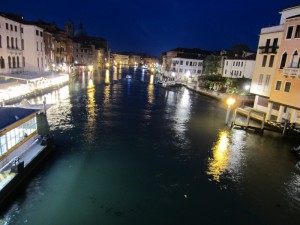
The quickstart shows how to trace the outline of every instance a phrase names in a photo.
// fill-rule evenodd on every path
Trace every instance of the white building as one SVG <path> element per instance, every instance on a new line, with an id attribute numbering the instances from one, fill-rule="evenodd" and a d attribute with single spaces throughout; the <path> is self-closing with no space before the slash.
<path id="1" fill-rule="evenodd" d="M 176 57 L 171 59 L 171 66 L 170 71 L 168 75 L 172 77 L 176 80 L 182 80 L 196 81 L 198 80 L 198 76 L 201 76 L 203 71 L 203 59 L 197 59 L 178 57 Z"/>
<path id="2" fill-rule="evenodd" d="M 243 78 L 252 79 L 252 77 L 255 65 L 255 54 L 245 57 L 241 57 L 237 58 L 226 59 L 224 63 L 223 76 L 222 74 L 223 77 L 234 78 Z"/>
<path id="3" fill-rule="evenodd" d="M 46 65 L 44 44 L 43 35 L 44 30 L 41 28 L 35 25 L 23 25 L 23 29 L 24 31 L 23 35 L 24 41 L 24 48 L 23 55 L 25 59 L 25 65 L 24 70 L 27 71 L 35 72 L 40 71 L 44 71 L 45 69 L 45 65 Z"/>
<path id="4" fill-rule="evenodd" d="M 22 16 L 6 14 L 0 14 L 0 73 L 4 74 L 11 73 L 17 73 L 25 71 L 33 72 L 40 71 L 44 70 L 44 62 L 45 56 L 44 52 L 43 29 L 40 28 L 34 25 L 26 24 Z"/>
<path id="5" fill-rule="evenodd" d="M 23 71 L 23 65 L 22 61 L 23 57 L 22 44 L 22 29 L 20 23 L 9 19 L 5 17 L 1 13 L 0 18 L 0 59 L 1 63 L 0 70 L 1 73 L 12 73 L 19 72 Z"/>

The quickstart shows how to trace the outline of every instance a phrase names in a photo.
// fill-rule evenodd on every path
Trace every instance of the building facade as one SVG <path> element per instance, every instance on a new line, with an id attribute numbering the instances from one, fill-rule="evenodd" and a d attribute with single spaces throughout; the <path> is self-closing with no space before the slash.
<path id="1" fill-rule="evenodd" d="M 117 53 L 113 53 L 111 54 L 112 60 L 113 60 L 112 65 L 119 66 L 128 66 L 129 64 L 129 57 L 128 55 L 118 54 Z"/>
<path id="2" fill-rule="evenodd" d="M 300 38 L 300 6 L 284 9 L 281 13 L 280 25 L 264 28 L 261 31 L 257 56 L 257 62 L 255 67 L 250 92 L 256 95 L 254 104 L 254 108 L 266 112 L 266 120 L 270 120 L 276 118 L 276 122 L 281 122 L 285 119 L 295 122 L 300 122 L 298 118 L 298 110 L 300 109 L 300 105 L 298 100 L 300 96 L 300 83 L 298 77 L 298 72 L 300 65 L 298 54 L 299 54 Z"/>
<path id="3" fill-rule="evenodd" d="M 298 116 L 300 108 L 300 104 L 299 100 L 300 96 L 300 28 L 300 6 L 293 8 L 284 10 L 282 13 L 285 17 L 285 20 L 281 44 L 278 50 L 278 54 L 277 69 L 275 72 L 275 76 L 273 84 L 271 89 L 270 100 L 268 106 L 268 114 L 271 115 L 273 110 L 274 104 L 279 105 L 277 117 L 277 121 L 280 122 L 284 119 L 286 119 L 292 122 L 299 122 L 298 120 Z M 294 12 L 297 15 L 291 15 L 290 11 Z M 289 16 L 285 16 L 286 14 Z"/>
<path id="4" fill-rule="evenodd" d="M 41 28 L 35 25 L 25 25 L 24 23 L 23 27 L 24 31 L 24 49 L 23 54 L 25 65 L 24 70 L 27 71 L 31 71 L 36 72 L 45 70 L 45 56 L 44 41 L 43 36 L 44 30 Z"/>
<path id="5" fill-rule="evenodd" d="M 245 57 L 235 58 L 230 58 L 226 59 L 224 63 L 224 67 L 222 76 L 224 77 L 231 78 L 237 78 L 235 79 L 243 78 L 252 79 L 255 63 L 255 56 L 253 53 L 253 55 Z"/>
<path id="6" fill-rule="evenodd" d="M 24 51 L 24 42 L 23 31 L 24 33 L 23 27 L 21 23 L 8 18 L 4 13 L 0 17 L 0 25 L 1 23 L 0 30 L 0 73 L 13 73 L 22 72 L 24 69 L 24 61 L 25 59 L 23 55 Z M 20 17 L 19 20 L 23 20 Z"/>
<path id="7" fill-rule="evenodd" d="M 43 71 L 45 68 L 45 48 L 43 38 L 43 34 L 44 30 L 36 25 L 29 24 L 24 21 L 22 16 L 11 14 L 1 14 L 0 17 L 1 30 L 0 37 L 0 72 L 4 74 L 9 73 L 32 72 Z"/>
<path id="8" fill-rule="evenodd" d="M 199 59 L 183 58 L 175 57 L 177 58 L 172 58 L 171 63 L 170 73 L 169 76 L 172 77 L 176 80 L 187 81 L 196 81 L 198 80 L 198 76 L 201 76 L 203 71 L 203 59 Z"/>

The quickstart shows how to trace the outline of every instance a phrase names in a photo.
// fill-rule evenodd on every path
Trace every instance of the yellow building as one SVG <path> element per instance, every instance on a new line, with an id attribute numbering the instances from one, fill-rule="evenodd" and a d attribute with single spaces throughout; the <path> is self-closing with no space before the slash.
<path id="1" fill-rule="evenodd" d="M 280 25 L 261 29 L 256 61 L 250 92 L 256 95 L 253 108 L 266 112 L 266 120 L 272 119 L 272 115 L 277 118 L 277 122 L 281 122 L 283 118 L 289 119 L 295 123 L 297 120 L 297 109 L 300 108 L 300 102 L 296 99 L 300 97 L 297 91 L 298 80 L 287 75 L 291 72 L 295 72 L 294 67 L 298 67 L 296 57 L 298 53 L 297 49 L 300 45 L 300 40 L 297 35 L 299 35 L 296 30 L 300 29 L 299 24 L 300 6 L 284 9 L 281 13 Z"/>
<path id="2" fill-rule="evenodd" d="M 282 12 L 298 9 L 297 15 L 287 17 L 285 21 L 282 39 L 278 53 L 277 68 L 275 72 L 275 76 L 271 91 L 270 98 L 270 102 L 268 112 L 271 115 L 274 104 L 278 104 L 279 108 L 277 116 L 277 121 L 280 122 L 284 119 L 288 119 L 292 122 L 300 122 L 300 118 L 298 121 L 298 111 L 300 108 L 300 56 L 300 6 L 287 9 Z"/>

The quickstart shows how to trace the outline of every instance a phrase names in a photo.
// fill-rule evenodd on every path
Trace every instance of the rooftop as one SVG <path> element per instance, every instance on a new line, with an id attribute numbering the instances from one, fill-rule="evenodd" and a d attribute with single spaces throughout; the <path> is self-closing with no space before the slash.
<path id="1" fill-rule="evenodd" d="M 28 109 L 16 107 L 0 107 L 0 119 L 1 117 L 0 124 L 0 130 L 2 130 L 6 128 L 8 126 L 20 120 L 29 116 L 30 115 L 34 114 L 40 110 L 32 109 Z"/>

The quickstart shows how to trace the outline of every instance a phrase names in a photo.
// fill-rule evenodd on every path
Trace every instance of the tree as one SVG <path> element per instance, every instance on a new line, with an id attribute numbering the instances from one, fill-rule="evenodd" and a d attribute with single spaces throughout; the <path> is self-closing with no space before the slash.
<path id="1" fill-rule="evenodd" d="M 233 46 L 231 50 L 234 54 L 238 54 L 239 55 L 243 53 L 243 51 L 249 52 L 250 51 L 251 51 L 248 46 L 247 44 L 237 44 Z"/>
<path id="2" fill-rule="evenodd" d="M 218 69 L 220 65 L 221 58 L 220 56 L 210 55 L 208 56 L 204 59 L 204 67 L 205 65 L 204 74 L 207 75 L 221 75 L 219 74 L 218 73 Z"/>

